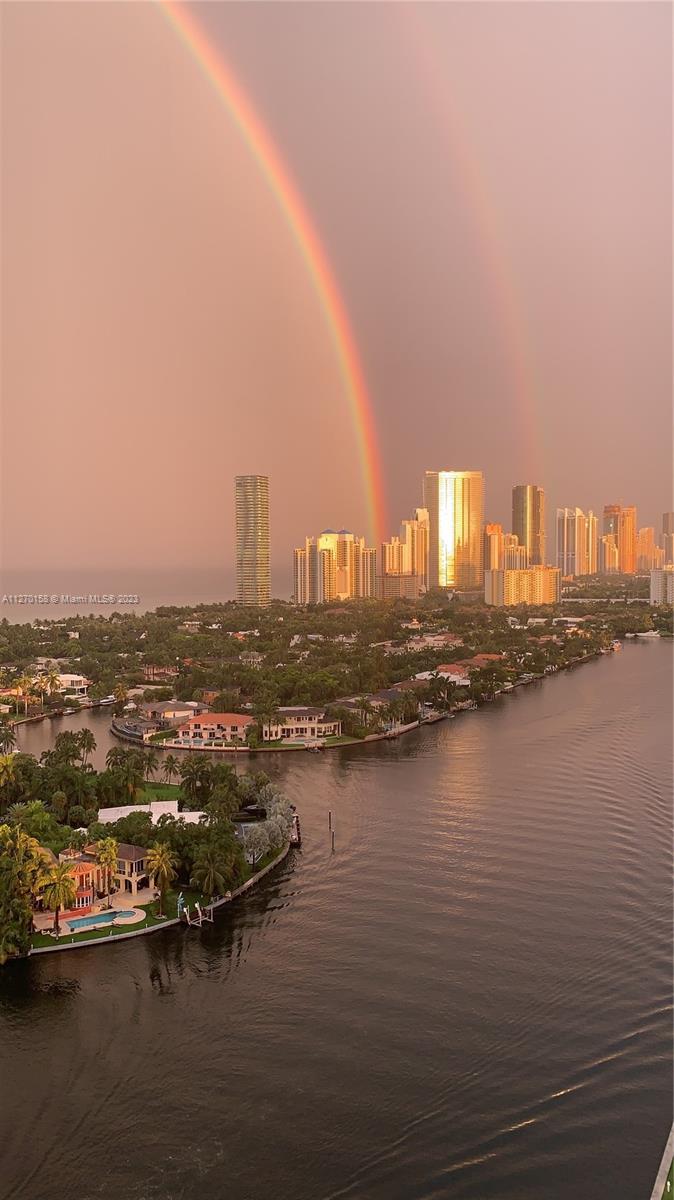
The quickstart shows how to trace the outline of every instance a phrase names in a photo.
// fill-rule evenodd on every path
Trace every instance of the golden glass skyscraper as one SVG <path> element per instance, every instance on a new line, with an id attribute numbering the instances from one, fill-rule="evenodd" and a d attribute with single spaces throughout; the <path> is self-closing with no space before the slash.
<path id="1" fill-rule="evenodd" d="M 255 475 L 243 475 L 235 478 L 236 556 L 236 571 L 237 601 L 242 604 L 254 606 L 264 606 L 270 604 L 270 546 L 269 523 L 269 481 L 267 476 Z"/>
<path id="2" fill-rule="evenodd" d="M 512 532 L 517 535 L 520 544 L 527 549 L 528 566 L 545 565 L 546 553 L 546 529 L 545 494 L 543 488 L 536 485 L 527 484 L 523 485 L 514 485 L 512 493 Z"/>
<path id="3" fill-rule="evenodd" d="M 482 471 L 426 471 L 423 483 L 424 508 L 428 511 L 429 523 L 428 548 L 428 586 L 471 590 L 481 589 L 484 581 L 483 561 L 483 532 L 484 482 Z"/>
<path id="4" fill-rule="evenodd" d="M 619 559 L 618 566 L 619 573 L 632 574 L 636 572 L 637 516 L 636 507 L 617 504 L 604 505 L 603 520 L 603 535 L 613 535 L 617 546 Z"/>

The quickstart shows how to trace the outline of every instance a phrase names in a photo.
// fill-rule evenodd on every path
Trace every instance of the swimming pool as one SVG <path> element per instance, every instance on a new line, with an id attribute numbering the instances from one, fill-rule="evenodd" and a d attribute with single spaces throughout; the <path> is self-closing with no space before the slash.
<path id="1" fill-rule="evenodd" d="M 117 917 L 127 921 L 140 915 L 134 908 L 129 910 L 111 910 L 91 915 L 78 918 L 68 918 L 67 922 L 69 929 L 74 930 L 95 927 L 113 923 Z"/>

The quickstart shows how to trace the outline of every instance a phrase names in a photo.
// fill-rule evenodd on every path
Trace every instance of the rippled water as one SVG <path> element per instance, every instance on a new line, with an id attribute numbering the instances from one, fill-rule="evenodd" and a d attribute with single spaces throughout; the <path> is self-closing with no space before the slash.
<path id="1" fill-rule="evenodd" d="M 301 810 L 304 845 L 268 883 L 202 932 L 168 931 L 126 944 L 34 958 L 2 972 L 0 1023 L 7 1132 L 3 1169 L 6 1197 L 153 1200 L 254 1200 L 272 1195 L 280 1200 L 429 1200 L 440 1197 L 511 1200 L 647 1200 L 671 1121 L 671 884 L 672 645 L 639 644 L 392 744 L 317 756 L 299 755 L 257 761 L 280 776 Z M 335 814 L 336 854 L 329 853 L 328 810 Z M 46 724 L 24 733 L 31 742 L 45 737 Z"/>

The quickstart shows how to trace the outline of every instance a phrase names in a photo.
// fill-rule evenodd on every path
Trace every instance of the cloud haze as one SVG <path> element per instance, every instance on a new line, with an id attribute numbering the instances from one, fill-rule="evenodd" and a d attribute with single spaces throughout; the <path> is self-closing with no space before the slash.
<path id="1" fill-rule="evenodd" d="M 420 499 L 420 476 L 427 467 L 482 468 L 487 476 L 487 516 L 508 523 L 511 483 L 530 479 L 547 487 L 550 503 L 596 507 L 616 499 L 638 504 L 640 523 L 655 523 L 671 501 L 671 9 L 663 4 L 259 5 L 196 6 L 213 42 L 225 51 L 294 173 L 335 269 L 356 335 L 374 407 L 386 479 L 391 529 Z M 2 561 L 5 566 L 230 564 L 233 544 L 233 476 L 240 471 L 271 475 L 274 562 L 285 563 L 297 540 L 329 523 L 365 530 L 367 509 L 354 430 L 328 332 L 298 249 L 260 171 L 211 86 L 155 5 L 6 5 L 3 13 L 2 240 Z"/>

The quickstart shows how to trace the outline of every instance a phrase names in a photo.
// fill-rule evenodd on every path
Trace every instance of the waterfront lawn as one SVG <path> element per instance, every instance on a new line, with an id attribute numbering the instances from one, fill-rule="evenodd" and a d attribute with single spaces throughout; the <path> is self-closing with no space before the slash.
<path id="1" fill-rule="evenodd" d="M 158 901 L 143 905 L 134 905 L 138 909 L 144 911 L 146 915 L 143 921 L 127 925 L 123 924 L 114 927 L 115 933 L 110 933 L 112 926 L 92 928 L 76 934 L 63 933 L 58 940 L 47 934 L 34 933 L 32 940 L 32 947 L 65 945 L 71 942 L 87 942 L 107 937 L 113 939 L 120 933 L 135 932 L 165 924 L 167 920 L 177 918 L 177 898 L 181 891 L 187 905 L 193 910 L 197 900 L 203 908 L 206 902 L 202 893 L 197 889 L 186 886 L 168 892 L 164 899 L 164 912 L 162 918 L 156 915 Z"/>
<path id="2" fill-rule="evenodd" d="M 158 901 L 143 905 L 134 905 L 138 909 L 142 909 L 146 914 L 143 921 L 125 926 L 91 928 L 76 934 L 62 933 L 58 940 L 47 934 L 34 933 L 31 942 L 32 948 L 64 946 L 74 942 L 89 942 L 106 938 L 114 941 L 120 933 L 138 932 L 165 924 L 169 920 L 177 919 L 177 899 L 181 891 L 186 905 L 193 914 L 197 901 L 203 909 L 209 903 L 199 890 L 189 886 L 179 886 L 174 890 L 169 891 L 164 898 L 164 912 L 161 918 L 156 915 Z M 231 890 L 241 886 L 275 859 L 280 851 L 271 849 L 255 866 L 255 873 L 248 861 L 244 862 L 242 876 Z"/>
<path id="3" fill-rule="evenodd" d="M 180 785 L 173 784 L 150 782 L 145 782 L 142 787 L 137 791 L 136 796 L 135 803 L 142 804 L 146 804 L 156 800 L 170 800 L 177 799 L 179 802 L 183 795 Z"/>

